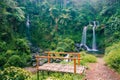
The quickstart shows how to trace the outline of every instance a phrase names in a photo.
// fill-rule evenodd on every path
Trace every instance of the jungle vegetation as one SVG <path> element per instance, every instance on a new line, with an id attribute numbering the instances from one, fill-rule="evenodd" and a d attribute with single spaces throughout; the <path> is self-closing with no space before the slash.
<path id="1" fill-rule="evenodd" d="M 90 47 L 92 41 L 91 36 L 92 36 L 90 24 L 93 21 L 99 21 L 99 25 L 96 29 L 97 48 L 100 50 L 104 51 L 106 59 L 107 64 L 111 67 L 115 69 L 119 72 L 120 72 L 120 48 L 118 48 L 120 45 L 120 0 L 0 0 L 0 69 L 3 70 L 8 67 L 12 66 L 19 67 L 23 67 L 28 66 L 30 65 L 31 55 L 34 51 L 31 51 L 31 46 L 37 47 L 41 48 L 39 52 L 48 51 L 68 51 L 66 52 L 76 51 L 75 48 L 74 44 L 77 43 L 81 42 L 82 31 L 84 26 L 88 26 L 89 27 L 87 37 L 87 43 Z M 29 30 L 27 26 L 26 28 L 27 17 L 29 17 Z M 111 58 L 111 57 L 116 57 L 112 59 Z"/>

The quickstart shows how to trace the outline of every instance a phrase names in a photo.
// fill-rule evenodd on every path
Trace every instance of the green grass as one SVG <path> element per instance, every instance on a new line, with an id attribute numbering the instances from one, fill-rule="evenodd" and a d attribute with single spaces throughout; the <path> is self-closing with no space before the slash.
<path id="1" fill-rule="evenodd" d="M 97 58 L 93 55 L 92 54 L 88 54 L 85 52 L 81 52 L 80 51 L 81 55 L 80 65 L 87 66 L 88 63 L 93 63 L 97 62 Z M 64 60 L 60 63 L 63 64 L 68 64 L 73 65 L 74 63 L 74 61 L 67 62 Z M 75 62 L 78 63 L 78 60 Z"/>
<path id="2" fill-rule="evenodd" d="M 85 75 L 75 74 L 67 73 L 53 72 L 49 72 L 49 75 L 47 71 L 41 71 L 43 72 L 39 72 L 39 80 L 83 80 L 84 76 Z M 30 80 L 37 80 L 37 74 L 34 74 Z"/>

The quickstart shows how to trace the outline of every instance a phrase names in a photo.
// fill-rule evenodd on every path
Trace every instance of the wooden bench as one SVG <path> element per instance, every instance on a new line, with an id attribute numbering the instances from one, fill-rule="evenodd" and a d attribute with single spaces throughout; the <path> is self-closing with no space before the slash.
<path id="1" fill-rule="evenodd" d="M 72 73 L 77 74 L 75 73 L 80 74 L 81 74 L 85 71 L 85 67 L 84 66 L 80 66 L 80 59 L 81 61 L 80 57 L 80 53 L 75 53 L 61 52 L 44 52 L 48 55 L 46 56 L 42 56 L 36 55 L 36 67 L 38 72 L 41 71 L 50 71 L 59 72 Z M 74 61 L 74 65 L 75 66 L 66 64 L 54 63 L 50 63 L 51 58 L 52 59 L 66 59 L 64 60 L 68 59 L 69 60 L 73 60 Z M 48 59 L 48 63 L 46 63 L 41 66 L 39 66 L 39 59 L 41 58 L 47 58 Z M 58 54 L 64 54 L 62 55 L 67 54 L 68 54 L 72 56 L 73 57 L 66 57 L 56 56 L 52 56 L 54 53 L 55 55 Z M 78 61 L 78 64 L 75 62 Z M 39 75 L 38 76 L 39 78 Z"/>

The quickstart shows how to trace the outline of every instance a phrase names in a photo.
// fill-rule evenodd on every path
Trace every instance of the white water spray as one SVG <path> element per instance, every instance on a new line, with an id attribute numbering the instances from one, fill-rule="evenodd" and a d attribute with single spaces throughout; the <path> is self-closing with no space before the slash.
<path id="1" fill-rule="evenodd" d="M 87 26 L 85 26 L 83 30 L 81 43 L 80 46 L 81 48 L 82 46 L 85 47 L 89 52 L 90 48 L 86 45 L 86 36 L 87 30 Z"/>
<path id="2" fill-rule="evenodd" d="M 96 40 L 95 29 L 97 25 L 96 26 L 96 21 L 93 21 L 93 38 L 92 47 L 92 51 L 98 51 L 96 48 Z"/>

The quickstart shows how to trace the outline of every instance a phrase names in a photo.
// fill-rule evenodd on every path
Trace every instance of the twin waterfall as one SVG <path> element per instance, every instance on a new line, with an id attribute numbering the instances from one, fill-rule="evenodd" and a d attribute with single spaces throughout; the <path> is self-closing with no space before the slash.
<path id="1" fill-rule="evenodd" d="M 80 46 L 80 48 L 84 48 L 88 51 L 98 51 L 96 48 L 96 42 L 95 29 L 97 25 L 96 23 L 98 22 L 94 21 L 93 22 L 93 29 L 92 27 L 93 32 L 93 36 L 92 45 L 92 49 L 89 48 L 86 44 L 86 37 L 87 31 L 87 27 L 86 25 L 83 29 L 82 38 Z"/>

